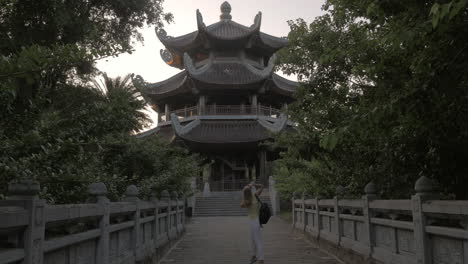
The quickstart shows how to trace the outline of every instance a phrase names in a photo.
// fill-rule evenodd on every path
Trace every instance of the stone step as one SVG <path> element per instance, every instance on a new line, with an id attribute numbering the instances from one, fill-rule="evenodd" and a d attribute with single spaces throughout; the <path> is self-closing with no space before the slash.
<path id="1" fill-rule="evenodd" d="M 224 215 L 228 216 L 229 215 L 246 215 L 249 213 L 245 211 L 195 211 L 195 216 L 208 215 L 220 215 L 220 216 Z"/>
<path id="2" fill-rule="evenodd" d="M 199 204 L 236 204 L 238 205 L 242 202 L 240 201 L 202 201 L 196 200 L 196 203 Z M 270 203 L 270 200 L 267 200 L 263 199 L 262 202 Z"/>
<path id="3" fill-rule="evenodd" d="M 249 214 L 245 213 L 229 213 L 223 212 L 221 213 L 195 213 L 194 215 L 195 217 L 200 216 L 198 217 L 205 216 L 246 216 Z"/>
<path id="4" fill-rule="evenodd" d="M 246 209 L 240 207 L 241 200 L 241 196 L 236 197 L 197 197 L 196 199 L 194 216 L 204 217 L 205 216 L 247 216 L 248 213 Z M 261 201 L 266 203 L 272 206 L 270 200 L 268 196 L 260 196 Z"/>
<path id="5" fill-rule="evenodd" d="M 218 205 L 210 204 L 203 204 L 197 203 L 196 206 L 198 208 L 237 208 L 241 206 L 238 204 L 216 204 Z M 272 204 L 267 202 L 267 204 L 271 206 L 271 205 Z"/>

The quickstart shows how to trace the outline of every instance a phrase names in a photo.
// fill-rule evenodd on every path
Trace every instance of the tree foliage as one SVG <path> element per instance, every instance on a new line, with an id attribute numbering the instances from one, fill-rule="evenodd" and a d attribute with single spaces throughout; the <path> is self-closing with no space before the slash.
<path id="1" fill-rule="evenodd" d="M 135 41 L 143 40 L 137 30 L 145 25 L 161 27 L 164 20 L 169 21 L 173 18 L 162 11 L 162 0 L 94 1 L 75 0 L 71 1 L 41 0 L 8 0 L 0 2 L 0 198 L 5 195 L 8 181 L 24 178 L 34 178 L 43 186 L 42 196 L 56 203 L 82 201 L 89 183 L 99 181 L 106 183 L 112 198 L 118 198 L 128 184 L 137 184 L 144 194 L 148 194 L 151 188 L 187 191 L 187 178 L 197 174 L 197 158 L 188 154 L 185 150 L 171 147 L 157 138 L 136 138 L 134 133 L 145 127 L 149 121 L 142 111 L 145 104 L 131 83 L 130 76 L 113 79 L 104 74 L 101 81 L 91 81 L 100 76 L 93 63 L 98 59 L 131 51 Z"/>
<path id="2" fill-rule="evenodd" d="M 359 195 L 366 183 L 372 180 L 379 186 L 384 196 L 408 197 L 418 176 L 425 175 L 436 179 L 445 194 L 464 199 L 468 198 L 466 187 L 468 183 L 468 84 L 468 13 L 466 0 L 440 1 L 412 1 L 328 0 L 324 6 L 326 13 L 309 24 L 302 20 L 290 21 L 290 46 L 281 52 L 280 68 L 287 73 L 297 74 L 303 83 L 296 96 L 297 102 L 289 108 L 293 121 L 297 122 L 298 133 L 278 136 L 276 146 L 286 146 L 276 167 L 276 176 L 283 191 L 290 195 L 292 190 L 303 190 L 317 194 L 332 195 L 337 185 L 347 186 L 350 192 Z"/>

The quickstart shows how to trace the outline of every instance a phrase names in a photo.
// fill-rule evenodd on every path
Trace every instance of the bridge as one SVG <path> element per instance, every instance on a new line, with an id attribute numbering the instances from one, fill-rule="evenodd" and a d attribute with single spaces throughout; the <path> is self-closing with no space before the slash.
<path id="1" fill-rule="evenodd" d="M 6 200 L 0 201 L 0 264 L 14 263 L 43 264 L 176 263 L 248 263 L 251 254 L 246 219 L 240 211 L 238 216 L 223 216 L 221 211 L 215 216 L 201 216 L 187 217 L 188 210 L 197 201 L 194 197 L 182 197 L 176 192 L 152 193 L 148 200 L 140 199 L 138 188 L 132 185 L 127 188 L 123 200 L 112 202 L 108 200 L 105 183 L 94 183 L 89 186 L 89 198 L 84 204 L 52 205 L 39 198 L 40 185 L 33 181 L 26 180 L 9 185 L 9 195 Z M 290 264 L 309 263 L 379 263 L 468 264 L 468 201 L 440 200 L 433 184 L 427 177 L 421 177 L 415 184 L 415 194 L 405 200 L 389 200 L 379 198 L 377 186 L 372 183 L 365 186 L 362 199 L 349 199 L 343 187 L 338 187 L 336 196 L 331 199 L 315 197 L 305 194 L 296 194 L 291 203 L 292 222 L 275 215 L 263 229 L 266 263 L 286 263 Z M 278 198 L 271 180 L 268 200 L 274 212 L 278 215 Z"/>

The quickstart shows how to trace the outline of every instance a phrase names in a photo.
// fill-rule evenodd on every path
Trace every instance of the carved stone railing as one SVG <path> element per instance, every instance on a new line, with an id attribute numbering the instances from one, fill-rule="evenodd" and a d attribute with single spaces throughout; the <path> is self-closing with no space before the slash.
<path id="1" fill-rule="evenodd" d="M 83 204 L 50 205 L 38 197 L 40 189 L 38 183 L 31 181 L 24 181 L 9 185 L 9 197 L 5 200 L 0 202 L 0 264 L 13 263 L 38 264 L 59 263 L 63 264 L 72 263 L 106 264 L 111 263 L 156 263 L 176 240 L 183 234 L 185 226 L 184 201 L 179 199 L 176 192 L 170 193 L 164 190 L 160 195 L 160 200 L 154 192 L 149 201 L 140 200 L 138 196 L 139 192 L 136 186 L 132 185 L 127 188 L 124 200 L 119 202 L 110 202 L 106 196 L 108 188 L 102 183 L 94 183 L 89 186 L 90 200 Z"/>
<path id="2" fill-rule="evenodd" d="M 293 227 L 303 232 L 328 250 L 340 257 L 346 259 L 346 263 L 410 263 L 427 264 L 450 263 L 468 263 L 468 201 L 438 200 L 431 180 L 422 176 L 415 184 L 416 194 L 407 200 L 385 200 L 379 199 L 376 187 L 372 182 L 365 187 L 365 195 L 360 199 L 355 200 L 345 199 L 343 193 L 344 188 L 338 187 L 336 196 L 332 199 L 311 198 L 304 195 L 300 198 L 293 198 Z"/>
<path id="3" fill-rule="evenodd" d="M 191 117 L 205 115 L 210 116 L 215 115 L 225 115 L 229 116 L 240 115 L 257 115 L 268 116 L 274 118 L 278 118 L 282 112 L 280 110 L 272 107 L 260 105 L 256 106 L 246 105 L 205 105 L 202 110 L 199 106 L 186 107 L 182 109 L 178 109 L 170 112 L 168 114 L 160 113 L 160 121 L 165 122 L 170 120 L 168 119 L 173 112 L 180 120 Z"/>

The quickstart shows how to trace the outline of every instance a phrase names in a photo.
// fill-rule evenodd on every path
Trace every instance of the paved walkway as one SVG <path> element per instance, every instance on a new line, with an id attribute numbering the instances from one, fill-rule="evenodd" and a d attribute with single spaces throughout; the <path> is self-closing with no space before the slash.
<path id="1" fill-rule="evenodd" d="M 187 231 L 185 235 L 166 257 L 160 263 L 185 264 L 248 264 L 251 256 L 250 248 L 249 233 L 246 217 L 195 217 L 187 225 Z M 263 233 L 265 244 L 265 264 L 336 264 L 340 263 L 334 258 L 305 241 L 300 235 L 291 233 L 291 226 L 283 220 L 275 217 L 273 217 L 268 224 L 264 226 Z"/>

